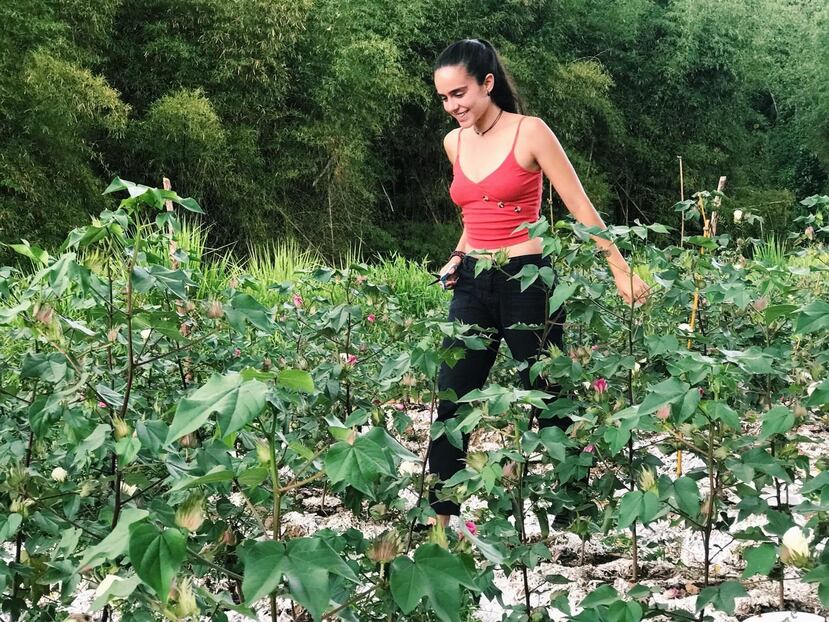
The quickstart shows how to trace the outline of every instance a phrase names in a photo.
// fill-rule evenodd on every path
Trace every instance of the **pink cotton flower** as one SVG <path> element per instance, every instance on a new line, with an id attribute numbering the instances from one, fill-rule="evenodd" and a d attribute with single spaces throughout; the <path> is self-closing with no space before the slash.
<path id="1" fill-rule="evenodd" d="M 108 407 L 107 403 L 103 401 L 99 401 L 98 403 L 98 407 L 104 409 L 108 408 Z"/>
<path id="2" fill-rule="evenodd" d="M 659 409 L 656 413 L 657 418 L 662 421 L 666 421 L 669 417 L 671 413 L 671 407 L 669 404 L 665 404 L 659 408 Z"/>
<path id="3" fill-rule="evenodd" d="M 357 364 L 358 359 L 356 355 L 352 354 L 351 354 L 347 356 L 345 361 L 347 365 L 353 366 Z"/>
<path id="4" fill-rule="evenodd" d="M 592 385 L 594 390 L 600 395 L 605 393 L 608 389 L 608 382 L 603 378 L 597 378 Z"/>
<path id="5" fill-rule="evenodd" d="M 299 295 L 294 293 L 293 298 L 293 302 L 294 306 L 298 309 L 302 307 L 304 303 L 303 298 Z"/>
<path id="6" fill-rule="evenodd" d="M 586 453 L 593 453 L 595 449 L 594 445 L 592 443 L 585 446 L 582 451 Z"/>
<path id="7" fill-rule="evenodd" d="M 395 403 L 393 407 L 397 410 L 400 411 L 404 411 L 406 408 L 405 404 L 398 402 L 399 403 Z"/>
<path id="8" fill-rule="evenodd" d="M 241 355 L 241 351 L 238 347 L 233 350 L 233 357 L 235 358 L 239 358 Z"/>
<path id="9" fill-rule="evenodd" d="M 373 314 L 369 314 L 366 319 L 370 323 L 374 323 L 376 319 L 376 316 Z"/>

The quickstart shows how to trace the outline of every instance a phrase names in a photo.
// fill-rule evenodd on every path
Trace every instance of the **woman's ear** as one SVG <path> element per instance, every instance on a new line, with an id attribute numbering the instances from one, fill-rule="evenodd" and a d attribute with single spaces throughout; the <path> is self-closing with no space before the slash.
<path id="1" fill-rule="evenodd" d="M 491 93 L 495 85 L 495 76 L 491 73 L 489 73 L 485 76 L 483 85 L 486 90 L 488 94 Z"/>

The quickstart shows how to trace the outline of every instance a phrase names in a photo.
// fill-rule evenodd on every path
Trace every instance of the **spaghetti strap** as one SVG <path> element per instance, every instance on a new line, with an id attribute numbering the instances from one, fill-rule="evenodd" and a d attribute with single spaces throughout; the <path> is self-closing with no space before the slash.
<path id="1" fill-rule="evenodd" d="M 511 150 L 511 152 L 514 152 L 515 147 L 517 143 L 518 137 L 520 130 L 521 125 L 526 117 L 522 116 L 518 123 L 514 139 Z"/>

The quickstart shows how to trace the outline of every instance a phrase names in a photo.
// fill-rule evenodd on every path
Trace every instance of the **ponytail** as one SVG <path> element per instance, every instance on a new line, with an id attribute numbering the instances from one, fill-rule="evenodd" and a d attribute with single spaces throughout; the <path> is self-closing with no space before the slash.
<path id="1" fill-rule="evenodd" d="M 439 55 L 434 66 L 435 71 L 441 67 L 461 65 L 474 77 L 479 84 L 483 84 L 487 74 L 491 73 L 494 77 L 494 85 L 490 95 L 493 101 L 499 108 L 512 113 L 523 113 L 524 107 L 511 76 L 504 67 L 499 54 L 488 41 L 481 39 L 465 39 L 454 42 Z"/>

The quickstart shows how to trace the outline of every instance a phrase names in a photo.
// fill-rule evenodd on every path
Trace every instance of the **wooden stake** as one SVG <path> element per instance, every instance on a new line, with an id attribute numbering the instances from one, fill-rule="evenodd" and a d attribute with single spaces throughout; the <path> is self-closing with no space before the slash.
<path id="1" fill-rule="evenodd" d="M 684 202 L 684 180 L 683 167 L 682 156 L 677 156 L 679 163 L 680 191 L 680 200 Z M 685 218 L 684 213 L 685 212 L 681 212 L 681 229 L 680 248 L 682 248 L 684 244 Z"/>
<path id="2" fill-rule="evenodd" d="M 174 237 L 174 231 L 171 223 L 168 222 L 168 231 L 170 238 L 169 247 L 169 251 L 172 267 L 175 271 L 179 266 L 179 262 L 175 258 L 175 254 L 177 247 Z M 171 190 L 171 182 L 168 177 L 163 177 L 163 190 Z M 165 207 L 167 212 L 173 212 L 173 204 L 171 200 L 165 200 Z"/>

